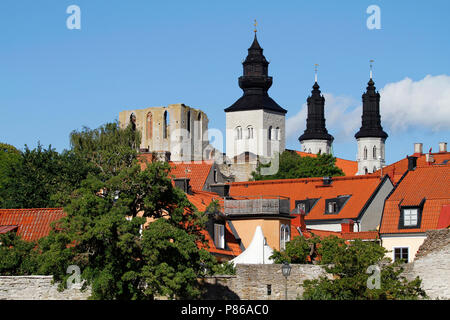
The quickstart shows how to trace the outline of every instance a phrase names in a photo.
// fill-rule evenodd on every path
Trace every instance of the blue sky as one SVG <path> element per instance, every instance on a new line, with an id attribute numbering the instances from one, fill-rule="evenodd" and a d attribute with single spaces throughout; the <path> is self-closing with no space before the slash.
<path id="1" fill-rule="evenodd" d="M 204 110 L 210 119 L 209 128 L 225 129 L 225 109 L 242 95 L 236 79 L 242 74 L 242 62 L 253 39 L 253 20 L 258 19 L 258 39 L 270 64 L 269 72 L 274 82 L 269 94 L 288 111 L 287 118 L 291 133 L 287 140 L 287 148 L 300 150 L 297 136 L 304 130 L 305 120 L 301 111 L 313 84 L 315 63 L 319 63 L 319 83 L 326 98 L 327 125 L 329 132 L 335 136 L 334 153 L 341 158 L 356 159 L 356 143 L 353 136 L 360 124 L 361 97 L 368 80 L 370 59 L 374 59 L 374 80 L 382 96 L 382 123 L 389 136 L 386 145 L 386 159 L 389 164 L 413 152 L 413 142 L 422 142 L 426 151 L 431 147 L 436 151 L 440 141 L 447 142 L 450 135 L 450 80 L 449 1 L 262 1 L 160 1 L 42 0 L 38 1 L 2 0 L 0 7 L 0 140 L 22 149 L 25 143 L 34 148 L 39 140 L 45 146 L 50 144 L 59 151 L 69 147 L 69 133 L 85 126 L 93 128 L 116 119 L 122 110 L 181 103 Z M 66 28 L 67 7 L 73 3 L 81 8 L 81 30 L 70 30 Z M 377 4 L 381 10 L 381 30 L 369 30 L 366 25 L 368 5 Z"/>

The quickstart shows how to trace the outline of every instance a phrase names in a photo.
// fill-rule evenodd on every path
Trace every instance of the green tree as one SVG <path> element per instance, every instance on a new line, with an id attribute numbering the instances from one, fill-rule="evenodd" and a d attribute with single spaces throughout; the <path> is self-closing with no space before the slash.
<path id="1" fill-rule="evenodd" d="M 336 158 L 328 154 L 320 154 L 315 157 L 302 157 L 294 152 L 286 150 L 279 157 L 278 171 L 272 175 L 263 175 L 261 169 L 270 167 L 271 163 L 264 164 L 260 163 L 252 174 L 254 180 L 290 179 L 299 178 L 315 177 L 334 176 L 340 176 L 344 175 L 341 169 L 335 166 Z"/>
<path id="2" fill-rule="evenodd" d="M 332 275 L 331 279 L 325 276 L 312 280 L 305 280 L 303 284 L 304 288 L 303 299 L 312 300 L 320 299 L 323 300 L 349 300 L 372 299 L 416 299 L 427 296 L 420 286 L 422 282 L 418 277 L 412 281 L 408 281 L 402 274 L 403 270 L 402 266 L 397 263 L 392 264 L 387 261 L 383 261 L 385 256 L 386 250 L 377 243 L 369 241 L 355 240 L 350 243 L 346 243 L 345 241 L 334 236 L 323 238 L 318 246 L 318 253 L 321 258 L 320 262 L 328 273 Z M 372 289 L 368 285 L 368 280 L 372 273 L 368 271 L 369 266 L 378 266 L 380 273 L 380 287 Z"/>
<path id="3" fill-rule="evenodd" d="M 0 179 L 0 206 L 4 208 L 45 208 L 61 206 L 68 194 L 78 187 L 82 181 L 93 168 L 80 158 L 70 151 L 64 151 L 60 154 L 50 146 L 46 149 L 39 144 L 35 149 L 30 149 L 25 144 L 25 150 L 22 152 L 0 151 L 0 166 L 1 170 Z"/>
<path id="4" fill-rule="evenodd" d="M 22 240 L 15 232 L 9 232 L 5 234 L 0 234 L 0 275 L 6 276 L 17 275 L 30 275 L 35 273 L 38 269 L 36 243 L 34 242 Z"/>
<path id="5" fill-rule="evenodd" d="M 280 264 L 285 262 L 292 263 L 301 264 L 312 263 L 314 255 L 315 247 L 319 240 L 315 237 L 307 239 L 305 237 L 297 236 L 292 240 L 286 243 L 286 249 L 278 251 L 279 250 L 274 250 L 273 254 L 270 258 L 274 260 L 274 263 Z"/>

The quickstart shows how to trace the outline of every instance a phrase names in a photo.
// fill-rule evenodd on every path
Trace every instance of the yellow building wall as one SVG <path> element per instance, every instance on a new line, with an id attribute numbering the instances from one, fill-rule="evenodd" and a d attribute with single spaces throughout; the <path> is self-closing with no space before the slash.
<path id="1" fill-rule="evenodd" d="M 401 247 L 405 247 L 409 248 L 408 262 L 412 262 L 419 248 L 422 244 L 426 238 L 425 234 L 424 236 L 381 236 L 381 242 L 383 247 L 387 250 L 386 256 L 390 258 L 394 261 L 394 248 Z"/>
<path id="2" fill-rule="evenodd" d="M 245 248 L 249 246 L 253 238 L 257 225 L 261 226 L 264 235 L 267 241 L 267 244 L 273 249 L 280 250 L 280 229 L 282 224 L 288 225 L 290 229 L 291 227 L 290 219 L 247 219 L 243 220 L 232 220 L 233 225 L 235 228 Z"/>

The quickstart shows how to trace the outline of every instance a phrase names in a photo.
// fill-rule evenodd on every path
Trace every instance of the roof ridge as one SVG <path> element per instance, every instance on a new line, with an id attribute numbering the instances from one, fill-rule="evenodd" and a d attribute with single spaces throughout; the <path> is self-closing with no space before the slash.
<path id="1" fill-rule="evenodd" d="M 0 208 L 0 212 L 17 211 L 30 211 L 35 210 L 44 211 L 58 211 L 62 210 L 63 212 L 64 208 L 62 207 L 58 208 Z"/>
<path id="2" fill-rule="evenodd" d="M 265 180 L 251 181 L 229 182 L 228 184 L 240 185 L 251 184 L 267 184 L 284 183 L 307 182 L 323 181 L 323 177 L 311 177 L 307 178 L 282 179 Z M 332 179 L 334 181 L 356 180 L 373 179 L 379 179 L 379 175 L 372 175 L 368 175 L 348 176 L 333 176 Z"/>

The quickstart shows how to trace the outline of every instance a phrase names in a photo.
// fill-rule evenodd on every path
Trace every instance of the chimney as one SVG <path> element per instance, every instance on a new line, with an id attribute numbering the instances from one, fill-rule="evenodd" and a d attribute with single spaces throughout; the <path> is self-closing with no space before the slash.
<path id="1" fill-rule="evenodd" d="M 415 169 L 417 165 L 417 157 L 413 156 L 408 156 L 408 170 L 411 171 Z"/>
<path id="2" fill-rule="evenodd" d="M 210 191 L 218 194 L 219 196 L 224 198 L 229 196 L 229 192 L 230 186 L 229 184 L 219 183 L 221 184 L 211 184 L 210 187 Z"/>
<path id="3" fill-rule="evenodd" d="M 440 142 L 439 145 L 439 152 L 442 153 L 443 153 L 447 152 L 447 143 L 445 142 Z"/>
<path id="4" fill-rule="evenodd" d="M 190 179 L 188 178 L 174 178 L 175 187 L 177 187 L 183 190 L 185 193 L 192 194 L 192 189 L 190 185 Z"/>
<path id="5" fill-rule="evenodd" d="M 345 221 L 341 223 L 341 232 L 346 233 L 353 232 L 354 221 L 349 219 L 346 219 L 347 220 L 343 220 Z"/>
<path id="6" fill-rule="evenodd" d="M 414 153 L 422 154 L 423 152 L 423 143 L 414 143 Z"/>
<path id="7" fill-rule="evenodd" d="M 332 179 L 332 177 L 326 176 L 328 177 L 323 177 L 323 185 L 331 185 Z"/>

